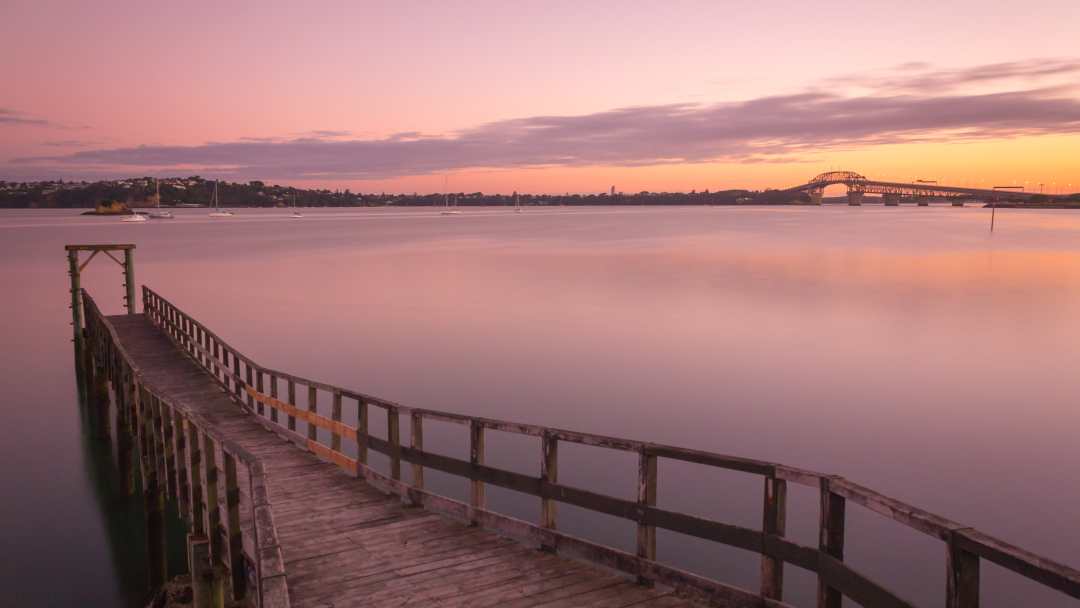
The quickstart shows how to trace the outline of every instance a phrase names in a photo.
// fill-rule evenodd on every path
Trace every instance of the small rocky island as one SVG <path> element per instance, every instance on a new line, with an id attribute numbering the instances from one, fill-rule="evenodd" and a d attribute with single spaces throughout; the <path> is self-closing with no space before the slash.
<path id="1" fill-rule="evenodd" d="M 95 215 L 102 216 L 129 215 L 133 213 L 126 203 L 114 200 L 107 200 L 96 203 L 95 209 L 83 212 L 82 215 Z"/>

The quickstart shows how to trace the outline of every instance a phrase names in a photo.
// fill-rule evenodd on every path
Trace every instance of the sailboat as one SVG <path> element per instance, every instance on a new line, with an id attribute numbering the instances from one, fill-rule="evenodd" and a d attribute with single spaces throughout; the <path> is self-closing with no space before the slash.
<path id="1" fill-rule="evenodd" d="M 448 181 L 448 175 L 444 175 L 444 206 L 441 215 L 460 215 L 461 211 L 457 209 L 456 202 L 456 198 L 454 207 L 449 206 Z"/>
<path id="2" fill-rule="evenodd" d="M 515 210 L 514 208 L 515 213 L 522 213 L 522 208 L 520 204 L 519 194 L 515 191 L 514 192 Z"/>
<path id="3" fill-rule="evenodd" d="M 214 210 L 207 214 L 211 217 L 231 217 L 235 214 L 231 210 L 225 209 L 221 209 L 220 206 L 218 194 L 218 183 L 216 180 L 211 202 L 211 208 Z"/>
<path id="4" fill-rule="evenodd" d="M 448 195 L 444 194 L 444 208 L 441 212 L 442 215 L 459 215 L 463 212 L 457 208 L 456 199 L 455 197 L 454 204 L 453 208 L 449 204 L 449 200 Z"/>
<path id="5" fill-rule="evenodd" d="M 296 207 L 296 198 L 294 193 L 292 201 L 292 211 L 291 218 L 303 218 L 304 216 Z"/>
<path id="6" fill-rule="evenodd" d="M 149 212 L 149 217 L 153 219 L 173 219 L 174 217 L 170 211 L 166 210 L 160 210 L 160 191 L 158 179 L 155 179 L 155 202 L 156 200 L 155 211 Z"/>

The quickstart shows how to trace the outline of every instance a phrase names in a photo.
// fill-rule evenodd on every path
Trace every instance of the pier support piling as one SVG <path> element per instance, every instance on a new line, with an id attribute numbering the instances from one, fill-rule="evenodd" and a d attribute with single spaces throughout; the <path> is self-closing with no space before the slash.
<path id="1" fill-rule="evenodd" d="M 206 537 L 189 534 L 187 537 L 189 568 L 193 596 L 191 605 L 195 608 L 212 608 L 214 597 L 213 589 L 214 583 L 214 577 L 210 554 L 210 542 Z"/>

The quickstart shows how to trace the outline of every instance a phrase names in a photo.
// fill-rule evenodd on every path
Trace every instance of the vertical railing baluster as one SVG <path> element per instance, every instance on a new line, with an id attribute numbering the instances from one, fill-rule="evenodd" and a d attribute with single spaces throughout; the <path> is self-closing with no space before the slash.
<path id="1" fill-rule="evenodd" d="M 652 507 L 656 505 L 657 493 L 657 457 L 649 453 L 647 449 L 642 448 L 639 453 L 638 493 L 637 500 L 638 504 L 644 507 Z M 644 508 L 637 529 L 637 556 L 651 561 L 656 559 L 656 527 L 645 522 L 646 516 Z M 652 585 L 650 580 L 639 574 L 637 582 L 647 585 Z"/>
<path id="2" fill-rule="evenodd" d="M 221 355 L 223 363 L 221 373 L 225 391 L 228 394 L 232 393 L 235 381 L 232 377 L 229 371 L 230 367 L 230 352 L 225 344 L 221 346 L 222 350 Z"/>
<path id="3" fill-rule="evenodd" d="M 340 423 L 342 419 L 342 398 L 341 391 L 335 389 L 333 392 L 331 415 L 332 420 Z M 331 436 L 331 449 L 337 452 L 341 450 L 341 434 L 335 430 Z"/>
<path id="4" fill-rule="evenodd" d="M 484 441 L 484 427 L 478 420 L 470 420 L 470 462 L 473 467 L 473 473 L 477 473 L 475 467 L 484 463 L 485 450 Z M 470 479 L 470 523 L 478 526 L 478 515 L 474 510 L 486 508 L 485 486 L 483 482 L 477 479 Z"/>
<path id="5" fill-rule="evenodd" d="M 270 394 L 271 398 L 277 400 L 278 396 L 277 381 L 277 376 L 273 374 L 268 374 L 268 379 Z M 278 423 L 279 416 L 277 407 L 271 407 L 269 413 L 270 418 L 273 423 Z"/>
<path id="6" fill-rule="evenodd" d="M 386 410 L 387 418 L 387 431 L 388 441 L 390 445 L 390 468 L 392 480 L 400 480 L 401 475 L 400 462 L 401 464 L 400 441 L 400 422 L 398 408 L 389 406 Z"/>
<path id="7" fill-rule="evenodd" d="M 356 441 L 358 448 L 357 460 L 360 465 L 367 465 L 368 441 L 368 404 L 362 399 L 358 399 L 358 420 L 356 437 Z"/>
<path id="8" fill-rule="evenodd" d="M 233 381 L 235 396 L 238 400 L 242 398 L 242 391 L 240 371 L 240 360 L 236 352 L 230 350 L 233 366 Z"/>
<path id="9" fill-rule="evenodd" d="M 193 327 L 194 340 L 196 359 L 200 367 L 207 368 L 207 362 L 203 352 L 199 347 L 202 347 L 205 339 L 205 333 L 200 325 L 196 324 Z"/>
<path id="10" fill-rule="evenodd" d="M 296 409 L 296 400 L 295 381 L 290 378 L 287 383 L 287 396 L 289 405 Z M 287 418 L 287 426 L 290 431 L 296 431 L 296 417 L 290 413 Z"/>
<path id="11" fill-rule="evenodd" d="M 786 481 L 771 475 L 764 478 L 763 534 L 767 536 L 784 536 L 786 532 Z M 783 561 L 763 554 L 761 564 L 760 583 L 762 597 L 770 599 L 783 600 L 783 583 L 784 565 Z"/>
<path id="12" fill-rule="evenodd" d="M 250 362 L 245 362 L 245 392 L 247 392 L 246 402 L 249 411 L 254 411 L 255 407 L 255 403 L 253 397 L 250 392 L 246 390 L 254 386 L 253 377 L 253 369 Z M 262 407 L 260 402 L 260 413 Z"/>
<path id="13" fill-rule="evenodd" d="M 541 464 L 542 495 L 544 494 L 546 484 L 558 484 L 558 439 L 549 431 L 545 430 L 541 438 L 542 457 Z M 556 530 L 556 500 L 542 496 L 541 500 L 540 525 L 543 529 Z M 554 546 L 543 545 L 542 548 L 548 550 L 555 550 Z"/>
<path id="14" fill-rule="evenodd" d="M 225 380 L 223 371 L 220 366 L 221 356 L 220 344 L 216 338 L 211 338 L 213 359 L 215 363 L 214 368 L 214 373 L 215 377 L 223 381 Z M 227 366 L 227 361 L 225 363 Z"/>
<path id="15" fill-rule="evenodd" d="M 309 385 L 308 390 L 308 399 L 307 410 L 313 413 L 317 413 L 317 391 L 315 387 Z M 307 423 L 307 436 L 310 441 L 317 441 L 317 428 L 313 422 L 309 421 Z"/>
<path id="16" fill-rule="evenodd" d="M 410 445 L 414 451 L 414 458 L 419 458 L 419 453 L 423 451 L 423 417 L 419 412 L 413 411 L 411 414 Z M 414 461 L 412 465 L 413 482 L 413 486 L 418 489 L 424 489 L 424 469 L 422 464 Z"/>
<path id="17" fill-rule="evenodd" d="M 255 390 L 261 395 L 265 395 L 263 380 L 263 373 L 261 369 L 257 369 L 255 372 Z M 263 416 L 265 415 L 265 407 L 262 401 L 258 401 L 257 410 L 258 415 Z M 249 377 L 251 372 L 251 368 L 249 364 Z M 249 408 L 251 397 L 249 393 Z"/>
<path id="18" fill-rule="evenodd" d="M 845 522 L 846 499 L 832 492 L 830 486 L 832 478 L 828 477 L 822 477 L 821 482 L 819 544 L 819 551 L 839 561 L 843 561 L 844 552 Z M 818 582 L 818 608 L 841 608 L 842 602 L 842 595 L 839 590 L 829 586 L 824 578 L 819 573 Z"/>

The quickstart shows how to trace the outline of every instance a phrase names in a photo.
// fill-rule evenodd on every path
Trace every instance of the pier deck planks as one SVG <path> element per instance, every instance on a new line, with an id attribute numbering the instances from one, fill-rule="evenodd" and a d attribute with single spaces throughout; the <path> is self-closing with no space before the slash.
<path id="1" fill-rule="evenodd" d="M 199 413 L 232 440 L 264 461 L 268 493 L 283 553 L 292 607 L 317 606 L 321 607 L 434 605 L 445 606 L 587 606 L 611 608 L 688 608 L 697 604 L 674 596 L 669 590 L 639 586 L 628 578 L 591 565 L 546 553 L 491 532 L 436 514 L 403 505 L 398 497 L 388 496 L 269 431 L 227 397 L 219 386 L 142 315 L 118 315 L 108 317 L 149 387 Z M 241 492 L 242 503 L 250 499 Z"/>

